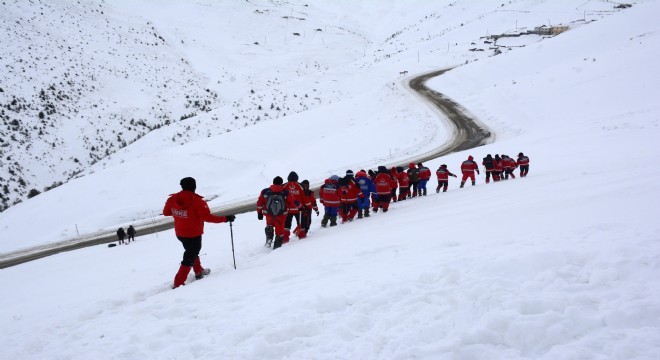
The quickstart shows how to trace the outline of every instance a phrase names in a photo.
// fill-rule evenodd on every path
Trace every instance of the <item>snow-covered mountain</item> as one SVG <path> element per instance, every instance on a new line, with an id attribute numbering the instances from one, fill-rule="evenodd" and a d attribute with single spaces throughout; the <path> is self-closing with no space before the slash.
<path id="1" fill-rule="evenodd" d="M 89 166 L 68 182 L 0 213 L 0 257 L 58 242 L 74 242 L 89 234 L 135 224 L 138 230 L 158 218 L 167 195 L 178 190 L 181 177 L 195 176 L 199 192 L 215 208 L 251 199 L 277 175 L 285 177 L 292 169 L 315 184 L 331 175 L 401 161 L 442 145 L 453 135 L 442 115 L 405 86 L 410 77 L 450 66 L 455 68 L 427 84 L 454 101 L 493 131 L 493 143 L 427 162 L 432 170 L 445 163 L 454 173 L 468 155 L 527 153 L 533 161 L 529 177 L 485 185 L 482 173 L 475 186 L 461 189 L 452 177 L 448 192 L 392 204 L 390 212 L 323 230 L 315 217 L 309 238 L 293 241 L 275 252 L 264 248 L 264 223 L 251 213 L 238 216 L 234 226 L 207 224 L 201 261 L 214 272 L 206 279 L 175 290 L 169 289 L 183 251 L 172 230 L 138 238 L 134 245 L 111 248 L 98 246 L 56 255 L 0 271 L 0 283 L 8 296 L 0 297 L 0 358 L 47 358 L 406 359 L 655 359 L 660 352 L 660 229 L 657 224 L 660 170 L 652 164 L 660 149 L 653 145 L 660 134 L 660 109 L 655 105 L 660 77 L 655 61 L 660 55 L 657 1 L 637 1 L 630 7 L 606 1 L 364 1 L 243 1 L 84 2 L 50 7 L 100 19 L 82 26 L 101 32 L 105 15 L 113 24 L 132 24 L 164 42 L 156 47 L 182 61 L 177 68 L 200 81 L 187 85 L 210 99 L 209 110 L 156 129 Z M 133 86 L 118 106 L 135 103 L 141 113 L 159 101 L 137 96 Z M 1 11 L 0 20 L 17 14 L 46 4 L 16 2 L 13 12 Z M 185 113 L 185 91 L 178 101 L 166 90 L 168 105 Z M 117 82 L 90 79 L 97 90 Z M 159 67 L 165 55 L 146 64 Z M 133 73 L 141 73 L 141 64 L 132 62 Z M 557 36 L 536 34 L 563 30 Z M 2 39 L 3 53 L 11 46 Z"/>

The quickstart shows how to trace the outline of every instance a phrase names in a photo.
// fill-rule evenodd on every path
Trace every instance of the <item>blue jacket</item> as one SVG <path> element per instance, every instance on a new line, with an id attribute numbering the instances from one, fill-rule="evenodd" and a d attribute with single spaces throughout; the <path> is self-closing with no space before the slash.
<path id="1" fill-rule="evenodd" d="M 361 176 L 355 178 L 355 180 L 359 188 L 362 192 L 367 199 L 373 191 L 374 194 L 376 192 L 376 188 L 372 180 L 367 177 Z"/>

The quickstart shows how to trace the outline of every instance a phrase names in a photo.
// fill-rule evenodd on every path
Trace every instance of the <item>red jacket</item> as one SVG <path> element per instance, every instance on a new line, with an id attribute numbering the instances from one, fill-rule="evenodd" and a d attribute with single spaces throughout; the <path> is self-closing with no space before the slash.
<path id="1" fill-rule="evenodd" d="M 398 177 L 399 173 L 397 172 L 396 168 L 393 167 L 390 171 L 390 175 L 392 175 L 392 179 L 394 180 L 392 185 L 392 189 L 396 189 L 398 186 Z"/>
<path id="2" fill-rule="evenodd" d="M 178 193 L 171 194 L 167 200 L 163 210 L 163 215 L 168 216 L 173 216 L 174 222 L 175 234 L 179 237 L 191 238 L 203 235 L 204 222 L 218 223 L 227 222 L 226 217 L 212 215 L 207 203 L 203 199 L 203 197 L 191 191 L 183 190 Z"/>
<path id="3" fill-rule="evenodd" d="M 419 169 L 419 179 L 422 180 L 429 180 L 431 177 L 431 171 L 428 167 L 422 166 Z"/>
<path id="4" fill-rule="evenodd" d="M 288 213 L 297 214 L 300 210 L 304 203 L 304 190 L 298 182 L 294 181 L 290 181 L 283 185 L 284 187 L 294 199 L 296 201 L 297 201 L 299 206 L 296 208 L 291 208 Z"/>
<path id="5" fill-rule="evenodd" d="M 515 169 L 517 166 L 517 164 L 515 160 L 509 157 L 503 159 L 503 164 L 504 168 L 509 169 Z"/>
<path id="6" fill-rule="evenodd" d="M 338 207 L 340 203 L 340 193 L 338 184 L 329 179 L 326 179 L 324 185 L 322 185 L 319 191 L 319 195 L 320 201 L 324 206 L 329 207 Z"/>
<path id="7" fill-rule="evenodd" d="M 383 172 L 377 174 L 374 179 L 374 183 L 376 187 L 377 193 L 380 195 L 391 195 L 391 189 L 397 187 L 396 182 L 390 174 Z"/>
<path id="8" fill-rule="evenodd" d="M 477 174 L 479 174 L 478 165 L 472 159 L 468 159 L 461 164 L 461 169 L 462 173 L 466 173 L 470 174 L 475 172 L 476 170 Z"/>
<path id="9" fill-rule="evenodd" d="M 257 202 L 257 212 L 262 213 L 267 216 L 271 216 L 267 212 L 265 207 L 269 192 L 284 192 L 285 194 L 287 206 L 287 210 L 285 214 L 292 212 L 292 210 L 298 211 L 299 205 L 294 201 L 296 201 L 290 193 L 281 185 L 276 185 L 274 184 L 269 187 L 262 190 Z"/>
<path id="10" fill-rule="evenodd" d="M 439 182 L 442 181 L 447 181 L 449 176 L 455 176 L 455 175 L 451 173 L 448 169 L 440 167 L 436 172 L 437 179 Z"/>
<path id="11" fill-rule="evenodd" d="M 494 162 L 495 166 L 494 170 L 497 172 L 502 172 L 504 167 L 503 164 L 503 160 L 500 158 L 499 162 L 496 158 L 494 158 Z"/>
<path id="12" fill-rule="evenodd" d="M 410 180 L 407 172 L 402 172 L 398 174 L 398 177 L 399 187 L 409 187 L 410 184 Z"/>
<path id="13" fill-rule="evenodd" d="M 304 190 L 303 193 L 304 197 L 304 201 L 303 205 L 305 209 L 310 210 L 318 211 L 318 208 L 314 192 L 310 190 Z"/>
<path id="14" fill-rule="evenodd" d="M 358 201 L 358 197 L 364 197 L 362 192 L 357 185 L 353 179 L 347 179 L 347 184 L 340 187 L 340 202 L 345 203 L 354 203 Z"/>
<path id="15" fill-rule="evenodd" d="M 517 161 L 517 165 L 529 165 L 529 158 L 526 156 L 519 156 Z"/>

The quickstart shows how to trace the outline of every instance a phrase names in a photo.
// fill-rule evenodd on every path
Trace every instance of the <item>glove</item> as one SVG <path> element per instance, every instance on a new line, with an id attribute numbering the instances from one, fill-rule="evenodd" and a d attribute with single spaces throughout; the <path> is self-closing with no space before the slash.
<path id="1" fill-rule="evenodd" d="M 457 176 L 455 175 L 451 175 L 455 178 L 457 178 Z"/>
<path id="2" fill-rule="evenodd" d="M 257 217 L 258 215 L 258 220 L 263 220 L 263 214 L 260 212 L 258 212 Z"/>
<path id="3" fill-rule="evenodd" d="M 314 211 L 316 212 L 316 216 L 319 216 L 319 211 L 318 210 Z"/>
<path id="4" fill-rule="evenodd" d="M 235 215 L 226 215 L 228 216 L 224 216 L 226 217 L 226 221 L 228 222 L 232 222 L 235 221 L 235 217 L 236 219 Z"/>

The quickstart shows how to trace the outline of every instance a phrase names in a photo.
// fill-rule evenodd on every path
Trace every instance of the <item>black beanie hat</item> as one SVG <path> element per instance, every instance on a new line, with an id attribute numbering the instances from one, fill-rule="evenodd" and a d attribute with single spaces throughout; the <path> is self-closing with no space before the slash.
<path id="1" fill-rule="evenodd" d="M 297 173 L 295 171 L 291 171 L 287 178 L 288 181 L 294 181 L 294 182 L 298 181 L 299 177 Z"/>
<path id="2" fill-rule="evenodd" d="M 280 176 L 276 176 L 273 180 L 273 184 L 276 185 L 281 185 L 283 184 L 283 180 Z"/>
<path id="3" fill-rule="evenodd" d="M 193 193 L 196 189 L 196 182 L 194 178 L 190 177 L 186 177 L 186 178 L 181 179 L 180 184 L 182 188 L 182 190 L 193 191 Z"/>

